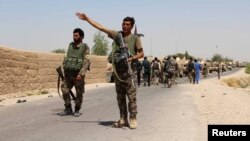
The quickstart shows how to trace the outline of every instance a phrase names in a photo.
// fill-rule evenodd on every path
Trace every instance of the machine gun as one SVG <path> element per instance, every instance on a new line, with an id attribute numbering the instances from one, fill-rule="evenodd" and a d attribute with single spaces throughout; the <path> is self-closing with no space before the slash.
<path id="1" fill-rule="evenodd" d="M 60 86 L 60 78 L 63 82 L 64 78 L 64 77 L 61 66 L 60 66 L 56 68 L 56 70 L 58 74 L 58 83 L 57 87 L 59 96 L 62 98 L 60 94 L 59 88 Z M 69 92 L 70 96 L 71 94 L 72 100 L 73 100 L 77 99 L 76 98 L 71 89 Z"/>

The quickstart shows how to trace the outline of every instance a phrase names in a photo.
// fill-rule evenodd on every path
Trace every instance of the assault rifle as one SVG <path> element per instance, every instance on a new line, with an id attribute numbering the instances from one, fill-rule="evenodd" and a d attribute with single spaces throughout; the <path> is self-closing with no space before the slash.
<path id="1" fill-rule="evenodd" d="M 61 66 L 60 66 L 56 68 L 56 70 L 58 74 L 58 83 L 57 87 L 59 96 L 62 98 L 60 94 L 59 88 L 60 86 L 60 78 L 63 82 L 64 78 L 64 77 Z M 71 94 L 72 100 L 73 100 L 77 99 L 76 98 L 71 89 L 69 92 L 70 96 Z"/>
<path id="2" fill-rule="evenodd" d="M 133 72 L 132 71 L 131 66 L 131 62 L 128 61 L 128 60 L 130 56 L 128 49 L 128 47 L 126 47 L 123 40 L 122 33 L 119 33 L 119 43 L 120 41 L 119 46 L 120 44 L 119 50 L 120 54 L 119 55 L 116 59 L 116 61 L 117 63 L 122 60 L 125 59 L 125 62 L 126 60 L 128 67 L 127 65 L 128 69 L 128 72 L 131 76 Z"/>

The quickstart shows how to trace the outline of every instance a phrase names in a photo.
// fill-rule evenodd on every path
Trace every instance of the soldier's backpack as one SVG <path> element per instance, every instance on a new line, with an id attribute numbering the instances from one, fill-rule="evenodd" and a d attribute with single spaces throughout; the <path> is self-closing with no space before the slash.
<path id="1" fill-rule="evenodd" d="M 153 64 L 153 69 L 155 70 L 159 70 L 159 65 L 158 61 L 154 61 Z"/>
<path id="2" fill-rule="evenodd" d="M 176 69 L 176 65 L 177 65 L 175 61 L 176 60 L 171 59 L 170 58 L 168 67 L 167 71 L 171 73 L 175 73 Z"/>

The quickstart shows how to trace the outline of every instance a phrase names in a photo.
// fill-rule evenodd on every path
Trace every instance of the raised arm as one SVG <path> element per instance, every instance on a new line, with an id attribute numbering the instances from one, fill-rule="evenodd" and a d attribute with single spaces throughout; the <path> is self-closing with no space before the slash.
<path id="1" fill-rule="evenodd" d="M 101 31 L 105 32 L 106 34 L 110 34 L 110 30 L 100 24 L 88 17 L 85 13 L 81 13 L 77 12 L 76 15 L 79 19 L 86 21 L 91 25 Z"/>

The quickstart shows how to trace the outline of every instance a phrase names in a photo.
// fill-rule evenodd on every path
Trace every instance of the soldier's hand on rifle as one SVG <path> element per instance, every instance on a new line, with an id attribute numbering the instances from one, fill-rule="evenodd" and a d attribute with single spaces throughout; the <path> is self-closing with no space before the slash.
<path id="1" fill-rule="evenodd" d="M 135 60 L 135 57 L 130 57 L 129 59 L 128 57 L 128 62 L 132 62 L 130 61 Z"/>
<path id="2" fill-rule="evenodd" d="M 87 20 L 87 18 L 86 14 L 77 12 L 76 15 L 79 19 L 83 20 Z"/>
<path id="3" fill-rule="evenodd" d="M 76 80 L 82 80 L 82 76 L 78 74 L 76 78 Z"/>

